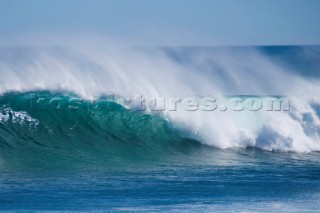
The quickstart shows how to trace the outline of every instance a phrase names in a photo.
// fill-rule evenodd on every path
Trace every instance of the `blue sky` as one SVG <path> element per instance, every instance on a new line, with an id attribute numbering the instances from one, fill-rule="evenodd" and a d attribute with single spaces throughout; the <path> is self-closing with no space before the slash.
<path id="1" fill-rule="evenodd" d="M 94 34 L 138 44 L 149 43 L 157 45 L 204 45 L 227 44 L 243 45 L 298 44 L 320 44 L 320 0 L 23 0 L 0 0 L 0 40 L 4 41 L 11 38 L 42 34 L 56 36 L 73 35 L 79 37 Z"/>

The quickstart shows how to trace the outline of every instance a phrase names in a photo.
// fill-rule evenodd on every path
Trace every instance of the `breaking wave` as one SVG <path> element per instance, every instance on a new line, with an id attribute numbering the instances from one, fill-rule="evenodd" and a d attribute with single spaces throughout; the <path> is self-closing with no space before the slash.
<path id="1" fill-rule="evenodd" d="M 270 151 L 288 151 L 301 152 L 320 151 L 320 118 L 319 80 L 320 54 L 319 47 L 272 47 L 256 48 L 252 47 L 180 48 L 112 48 L 53 47 L 49 48 L 21 47 L 1 47 L 0 52 L 0 110 L 0 147 L 4 153 L 19 149 L 22 154 L 46 150 L 48 154 L 60 153 L 61 156 L 66 150 L 74 152 L 79 158 L 89 151 L 116 159 L 129 157 L 157 156 L 156 153 L 177 152 L 202 144 L 224 149 L 236 147 L 253 147 Z M 132 97 L 140 94 L 147 98 L 200 96 L 205 97 L 216 97 L 222 100 L 243 95 L 261 97 L 279 95 L 290 98 L 290 111 L 232 111 L 217 110 L 213 112 L 201 111 L 170 110 L 141 112 L 129 110 L 124 110 L 125 106 L 115 100 L 108 100 L 112 95 L 119 97 Z M 115 111 L 41 111 L 33 110 L 30 104 L 34 97 L 35 92 L 48 99 L 59 97 L 66 100 L 76 97 L 84 99 L 89 110 L 93 105 L 92 99 L 98 100 L 104 97 L 115 106 Z"/>

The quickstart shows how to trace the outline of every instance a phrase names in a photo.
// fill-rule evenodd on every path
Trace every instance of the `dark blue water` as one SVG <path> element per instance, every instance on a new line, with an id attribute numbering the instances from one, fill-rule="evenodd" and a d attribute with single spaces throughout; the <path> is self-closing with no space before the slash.
<path id="1" fill-rule="evenodd" d="M 2 210 L 98 210 L 131 211 L 167 211 L 172 210 L 195 211 L 228 211 L 232 210 L 241 211 L 300 211 L 305 210 L 310 211 L 319 209 L 320 189 L 320 158 L 319 153 L 304 154 L 284 153 L 271 153 L 253 149 L 218 150 L 207 148 L 191 152 L 189 156 L 167 156 L 171 161 L 166 160 L 158 162 L 122 163 L 114 166 L 98 167 L 91 162 L 87 164 L 86 168 L 72 168 L 55 170 L 30 168 L 26 171 L 13 172 L 13 171 L 2 172 L 0 182 L 0 201 Z"/>

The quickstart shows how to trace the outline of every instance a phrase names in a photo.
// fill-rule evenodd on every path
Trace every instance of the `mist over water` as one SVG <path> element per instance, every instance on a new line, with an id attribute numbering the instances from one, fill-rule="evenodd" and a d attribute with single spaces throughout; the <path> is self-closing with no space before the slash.
<path id="1" fill-rule="evenodd" d="M 218 109 L 213 112 L 199 111 L 192 112 L 179 109 L 175 111 L 165 110 L 159 113 L 161 117 L 180 129 L 189 132 L 189 137 L 202 143 L 220 148 L 241 147 L 256 147 L 268 150 L 275 150 L 305 152 L 320 150 L 319 135 L 320 120 L 317 111 L 320 101 L 317 95 L 319 91 L 319 79 L 316 71 L 319 66 L 319 47 L 246 47 L 160 48 L 132 48 L 117 46 L 88 47 L 79 45 L 66 47 L 2 47 L 0 51 L 1 58 L 0 65 L 1 74 L 0 85 L 0 93 L 5 94 L 11 91 L 22 93 L 30 91 L 69 91 L 85 99 L 90 100 L 107 95 L 113 95 L 130 98 L 139 95 L 147 99 L 151 98 L 216 97 Z M 287 97 L 290 101 L 290 111 L 268 111 L 264 110 L 252 111 L 247 110 L 241 111 L 221 110 L 218 105 L 225 102 L 231 94 L 234 98 L 240 95 L 254 95 L 259 97 L 278 96 Z"/>

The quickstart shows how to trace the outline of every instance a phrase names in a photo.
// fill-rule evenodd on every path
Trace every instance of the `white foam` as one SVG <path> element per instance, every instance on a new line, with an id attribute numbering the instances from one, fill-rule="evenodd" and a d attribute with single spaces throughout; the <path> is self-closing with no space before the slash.
<path id="1" fill-rule="evenodd" d="M 133 97 L 138 94 L 147 97 L 178 97 L 202 95 L 208 95 L 223 99 L 224 94 L 246 94 L 257 95 L 278 94 L 293 97 L 303 103 L 304 106 L 293 106 L 289 112 L 247 112 L 221 111 L 209 112 L 200 111 L 192 112 L 183 110 L 171 111 L 164 111 L 163 115 L 177 126 L 189 130 L 191 135 L 204 143 L 222 148 L 256 146 L 268 150 L 276 150 L 306 152 L 320 150 L 319 131 L 320 121 L 310 104 L 317 102 L 317 95 L 320 91 L 318 80 L 308 80 L 295 74 L 286 68 L 278 65 L 254 49 L 247 49 L 243 51 L 236 51 L 229 49 L 220 52 L 212 51 L 200 51 L 181 63 L 172 59 L 161 50 L 139 50 L 135 48 L 91 48 L 78 46 L 61 49 L 50 49 L 14 50 L 18 52 L 0 59 L 0 93 L 14 90 L 19 91 L 25 91 L 42 89 L 49 90 L 70 90 L 87 99 L 110 93 L 114 93 L 124 97 Z M 17 54 L 25 54 L 21 51 L 27 51 L 24 57 L 17 59 Z M 2 55 L 7 50 L 1 49 Z M 306 115 L 311 119 L 304 119 Z"/>

